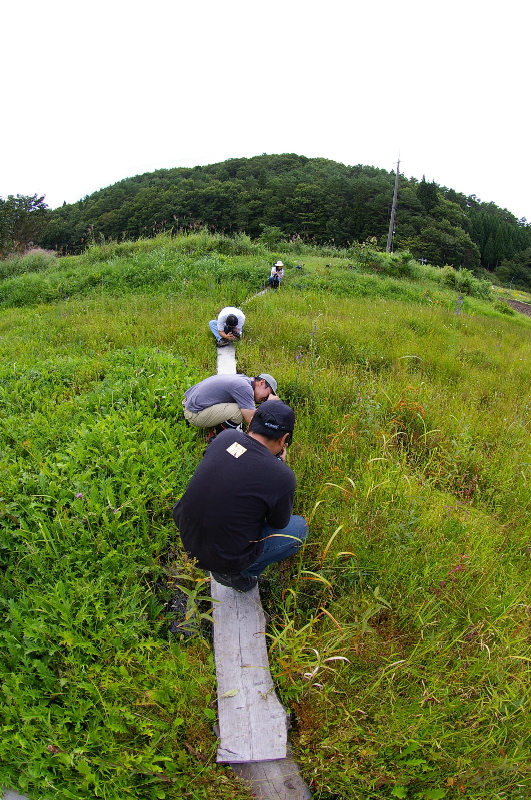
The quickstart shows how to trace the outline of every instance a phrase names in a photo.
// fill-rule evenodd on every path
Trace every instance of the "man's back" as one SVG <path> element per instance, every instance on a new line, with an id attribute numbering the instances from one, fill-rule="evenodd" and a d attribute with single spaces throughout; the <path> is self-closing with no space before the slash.
<path id="1" fill-rule="evenodd" d="M 185 548 L 198 562 L 201 568 L 237 573 L 251 565 L 262 552 L 261 531 L 265 520 L 274 528 L 283 529 L 290 520 L 296 483 L 294 473 L 286 464 L 275 457 L 263 444 L 240 431 L 224 431 L 209 445 L 184 494 L 174 510 L 174 518 L 182 537 Z"/>
<path id="2" fill-rule="evenodd" d="M 207 378 L 192 387 L 185 392 L 185 405 L 188 410 L 195 413 L 219 403 L 228 402 L 235 402 L 241 408 L 254 410 L 253 379 L 241 374 L 219 374 Z"/>

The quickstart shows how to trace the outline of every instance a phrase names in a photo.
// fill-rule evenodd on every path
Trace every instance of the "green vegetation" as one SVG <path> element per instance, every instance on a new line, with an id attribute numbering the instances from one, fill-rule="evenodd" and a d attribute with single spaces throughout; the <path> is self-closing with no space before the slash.
<path id="1" fill-rule="evenodd" d="M 239 370 L 250 375 L 267 368 L 279 381 L 279 394 L 297 410 L 297 427 L 288 458 L 299 479 L 295 510 L 311 520 L 311 538 L 296 561 L 268 569 L 261 594 L 271 620 L 267 633 L 276 688 L 293 717 L 291 741 L 304 777 L 317 800 L 437 800 L 455 798 L 522 800 L 530 795 L 529 484 L 531 475 L 529 317 L 505 314 L 504 300 L 468 270 L 422 266 L 406 252 L 389 256 L 360 245 L 343 252 L 278 242 L 273 253 L 262 243 L 199 232 L 187 236 L 92 246 L 82 256 L 32 261 L 22 273 L 19 263 L 6 262 L 0 289 L 0 438 L 1 684 L 0 784 L 19 788 L 33 800 L 107 798 L 248 798 L 248 792 L 228 768 L 215 765 L 215 677 L 205 609 L 203 574 L 184 562 L 170 512 L 202 454 L 203 436 L 184 424 L 180 406 L 183 389 L 215 370 L 216 353 L 206 324 L 225 302 L 243 304 L 249 321 L 237 352 Z M 190 638 L 170 633 L 172 591 L 184 579 L 190 608 L 205 619 Z M 279 255 L 287 266 L 281 290 L 257 295 Z"/>
<path id="2" fill-rule="evenodd" d="M 24 252 L 31 242 L 35 242 L 41 235 L 45 226 L 47 208 L 43 197 L 34 196 L 10 195 L 6 199 L 0 198 L 0 258 L 10 254 Z"/>
<path id="3" fill-rule="evenodd" d="M 202 167 L 162 170 L 126 179 L 80 200 L 47 213 L 44 230 L 26 239 L 63 253 L 80 253 L 90 242 L 152 237 L 163 231 L 197 230 L 202 227 L 227 235 L 240 231 L 274 249 L 280 242 L 309 243 L 343 248 L 371 239 L 383 249 L 386 243 L 395 173 L 365 165 L 348 166 L 321 158 L 309 158 L 289 153 L 236 159 Z M 524 289 L 531 288 L 531 225 L 491 202 L 482 202 L 474 195 L 467 196 L 452 189 L 400 175 L 394 248 L 411 252 L 414 257 L 438 266 L 449 265 L 488 272 L 488 279 Z M 2 239 L 2 207 L 9 207 L 0 200 L 0 250 Z M 28 214 L 23 210 L 17 215 L 27 227 Z"/>

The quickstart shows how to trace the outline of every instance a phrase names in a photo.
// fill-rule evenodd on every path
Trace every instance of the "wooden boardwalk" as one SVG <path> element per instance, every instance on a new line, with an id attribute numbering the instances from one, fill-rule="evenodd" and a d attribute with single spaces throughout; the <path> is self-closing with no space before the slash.
<path id="1" fill-rule="evenodd" d="M 298 767 L 288 750 L 287 734 L 288 722 L 286 711 L 276 696 L 270 672 L 265 632 L 266 622 L 257 586 L 247 594 L 219 584 L 211 578 L 211 595 L 213 599 L 214 638 L 219 729 L 218 762 L 228 764 L 248 785 L 254 797 L 264 800 L 311 800 L 310 791 L 300 776 Z M 218 374 L 236 374 L 235 346 L 229 345 L 218 350 L 217 367 Z"/>
<path id="2" fill-rule="evenodd" d="M 211 579 L 211 596 L 216 601 L 213 605 L 214 633 L 214 644 L 218 690 L 218 714 L 220 737 L 217 760 L 223 763 L 236 763 L 283 759 L 287 756 L 287 722 L 286 711 L 276 696 L 269 668 L 265 634 L 265 616 L 261 605 L 258 586 L 245 594 L 221 585 Z"/>

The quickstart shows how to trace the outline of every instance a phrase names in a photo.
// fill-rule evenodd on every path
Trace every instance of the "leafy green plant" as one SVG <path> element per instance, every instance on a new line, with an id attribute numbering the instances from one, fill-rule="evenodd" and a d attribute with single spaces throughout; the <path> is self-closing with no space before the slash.
<path id="1" fill-rule="evenodd" d="M 210 585 L 210 579 L 203 571 L 198 569 L 185 553 L 180 553 L 175 556 L 176 563 L 170 565 L 166 571 L 166 580 L 171 599 L 169 604 L 170 614 L 174 619 L 170 629 L 171 633 L 183 634 L 187 637 L 205 635 L 205 622 L 210 626 L 214 623 L 211 611 L 211 605 L 215 602 L 208 592 Z"/>
<path id="2" fill-rule="evenodd" d="M 510 316 L 514 316 L 516 313 L 512 307 L 508 303 L 498 299 L 494 301 L 493 305 L 494 309 L 498 311 L 503 314 Z"/>

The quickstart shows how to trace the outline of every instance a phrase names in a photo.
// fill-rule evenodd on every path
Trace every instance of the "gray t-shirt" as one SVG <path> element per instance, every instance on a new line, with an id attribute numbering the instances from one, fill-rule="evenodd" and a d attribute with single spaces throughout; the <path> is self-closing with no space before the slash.
<path id="1" fill-rule="evenodd" d="M 219 374 L 206 378 L 186 391 L 184 404 L 186 409 L 194 414 L 220 403 L 236 403 L 240 409 L 255 410 L 254 392 L 252 383 L 253 379 L 244 375 L 236 374 Z"/>

